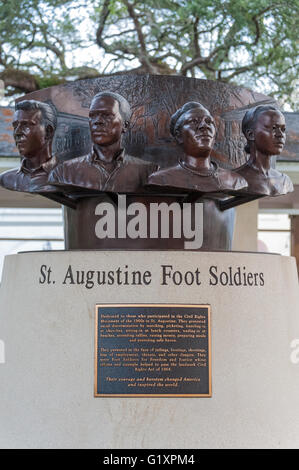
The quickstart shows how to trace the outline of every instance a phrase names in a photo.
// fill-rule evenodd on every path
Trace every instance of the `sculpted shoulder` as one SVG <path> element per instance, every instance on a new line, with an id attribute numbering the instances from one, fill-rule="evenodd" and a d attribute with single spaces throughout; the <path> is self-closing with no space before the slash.
<path id="1" fill-rule="evenodd" d="M 290 178 L 288 177 L 290 176 L 284 175 L 285 177 L 284 187 L 285 189 L 285 193 L 293 192 L 294 191 L 294 187 L 292 182 Z"/>
<path id="2" fill-rule="evenodd" d="M 143 175 L 143 179 L 148 177 L 151 173 L 155 172 L 160 168 L 157 164 L 140 159 L 127 154 L 125 157 L 126 166 L 134 168 L 134 170 L 139 170 L 140 175 Z"/>
<path id="3" fill-rule="evenodd" d="M 151 162 L 146 161 L 136 157 L 132 156 L 128 154 L 127 153 L 125 159 L 126 157 L 127 162 L 132 164 L 137 165 L 148 167 L 157 167 L 157 165 Z"/>
<path id="4" fill-rule="evenodd" d="M 292 182 L 288 175 L 279 172 L 275 170 L 278 173 L 276 178 L 272 180 L 273 182 L 271 186 L 271 195 L 274 195 L 273 196 L 286 194 L 294 191 L 293 183 Z"/>
<path id="5" fill-rule="evenodd" d="M 248 185 L 246 180 L 244 177 L 237 173 L 233 171 L 225 169 L 219 167 L 217 171 L 218 177 L 220 178 L 221 182 L 221 187 L 224 189 L 238 191 L 242 189 L 246 189 Z"/>
<path id="6" fill-rule="evenodd" d="M 5 171 L 0 176 L 0 185 L 5 188 L 7 189 L 11 189 L 15 190 L 17 188 L 18 174 L 19 169 L 17 168 L 14 169 Z"/>
<path id="7" fill-rule="evenodd" d="M 236 171 L 240 174 L 245 178 L 248 184 L 248 192 L 254 194 L 258 194 L 268 196 L 276 196 L 286 194 L 294 190 L 292 181 L 287 175 L 280 172 L 275 169 L 271 169 L 270 174 L 266 176 L 262 173 L 253 168 L 249 165 L 245 165 L 241 167 Z"/>
<path id="8" fill-rule="evenodd" d="M 147 185 L 168 186 L 174 186 L 178 175 L 179 174 L 181 173 L 181 167 L 178 165 L 173 167 L 162 169 L 158 171 L 153 172 L 149 177 L 147 183 Z"/>
<path id="9" fill-rule="evenodd" d="M 89 166 L 88 159 L 89 154 L 84 156 L 68 160 L 56 166 L 56 168 L 50 173 L 49 177 L 48 182 L 54 184 L 72 184 L 76 180 L 78 176 L 82 175 L 82 170 L 85 166 Z"/>

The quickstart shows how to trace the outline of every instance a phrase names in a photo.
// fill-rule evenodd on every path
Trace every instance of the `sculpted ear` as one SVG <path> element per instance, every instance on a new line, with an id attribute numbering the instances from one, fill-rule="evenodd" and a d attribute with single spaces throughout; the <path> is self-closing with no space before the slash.
<path id="1" fill-rule="evenodd" d="M 54 130 L 52 126 L 51 125 L 47 125 L 46 130 L 46 139 L 48 140 L 52 140 L 54 135 Z"/>
<path id="2" fill-rule="evenodd" d="M 130 124 L 130 122 L 128 121 L 124 121 L 123 126 L 122 133 L 126 133 L 129 128 Z"/>
<path id="3" fill-rule="evenodd" d="M 177 143 L 177 144 L 182 145 L 183 141 L 180 130 L 178 129 L 177 129 L 174 134 L 175 139 Z"/>
<path id="4" fill-rule="evenodd" d="M 248 141 L 254 141 L 255 138 L 254 131 L 253 129 L 247 129 L 245 133 L 245 136 Z"/>

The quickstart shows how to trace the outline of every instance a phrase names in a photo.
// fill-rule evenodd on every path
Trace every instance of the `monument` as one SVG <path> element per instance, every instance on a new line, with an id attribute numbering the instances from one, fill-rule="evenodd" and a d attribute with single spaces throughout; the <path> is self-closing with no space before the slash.
<path id="1" fill-rule="evenodd" d="M 277 255 L 230 251 L 234 224 L 234 206 L 267 195 L 284 194 L 292 190 L 291 181 L 270 166 L 271 157 L 281 151 L 285 141 L 285 129 L 281 114 L 272 99 L 239 87 L 182 77 L 130 75 L 100 78 L 54 87 L 30 94 L 28 98 L 55 108 L 58 122 L 57 140 L 53 140 L 53 151 L 57 159 L 43 186 L 34 186 L 30 190 L 49 197 L 44 187 L 64 205 L 66 251 L 21 253 L 6 257 L 0 292 L 0 332 L 5 345 L 5 364 L 0 365 L 0 423 L 0 444 L 4 447 L 47 448 L 168 448 L 295 447 L 297 441 L 299 409 L 297 395 L 299 376 L 290 358 L 292 341 L 299 336 L 299 297 L 295 259 Z M 34 153 L 27 151 L 16 132 L 16 140 L 21 155 L 26 159 Z M 35 154 L 39 154 L 44 141 L 35 137 Z M 251 157 L 246 157 L 241 127 L 248 144 Z M 16 181 L 13 190 L 28 190 Z M 47 129 L 40 119 L 41 134 Z M 20 97 L 16 109 L 26 101 Z"/>

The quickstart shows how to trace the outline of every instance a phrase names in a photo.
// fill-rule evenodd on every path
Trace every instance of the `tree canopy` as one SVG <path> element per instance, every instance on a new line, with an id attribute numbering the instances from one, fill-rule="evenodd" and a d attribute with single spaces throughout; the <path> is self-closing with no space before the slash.
<path id="1" fill-rule="evenodd" d="M 199 0 L 91 0 L 5 0 L 0 3 L 0 78 L 4 81 L 7 95 L 29 92 L 69 80 L 99 76 L 109 73 L 132 71 L 159 74 L 173 74 L 231 82 L 249 87 L 270 94 L 295 106 L 296 95 L 295 91 L 298 68 L 298 44 L 299 0 Z"/>

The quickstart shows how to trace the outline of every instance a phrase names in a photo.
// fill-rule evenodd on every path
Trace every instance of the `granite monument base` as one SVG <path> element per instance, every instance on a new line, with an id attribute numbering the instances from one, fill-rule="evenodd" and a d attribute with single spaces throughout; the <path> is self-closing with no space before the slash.
<path id="1" fill-rule="evenodd" d="M 6 257 L 0 292 L 0 338 L 5 347 L 5 362 L 0 364 L 0 448 L 133 448 L 138 449 L 157 448 L 299 448 L 299 349 L 299 294 L 296 267 L 294 258 L 266 254 L 223 252 L 182 252 L 66 251 L 25 253 Z M 94 397 L 95 304 L 179 304 L 211 305 L 211 397 L 199 398 L 167 397 Z M 132 271 L 149 272 L 138 284 L 132 282 Z M 104 271 L 108 275 L 103 283 Z"/>

